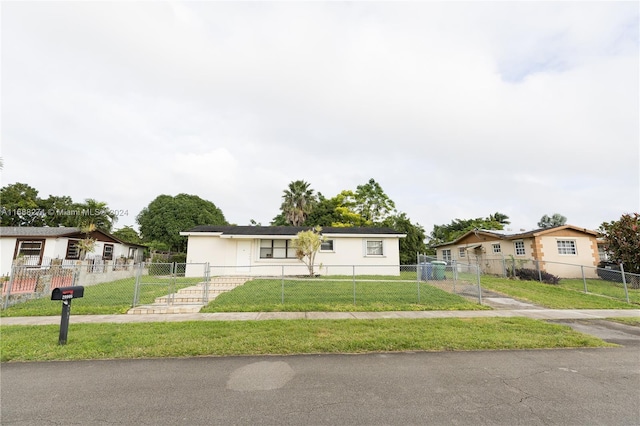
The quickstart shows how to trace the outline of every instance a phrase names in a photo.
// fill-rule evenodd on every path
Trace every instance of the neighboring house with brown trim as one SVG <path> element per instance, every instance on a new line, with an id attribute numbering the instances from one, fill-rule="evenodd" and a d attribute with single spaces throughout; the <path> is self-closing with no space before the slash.
<path id="1" fill-rule="evenodd" d="M 29 266 L 48 266 L 52 259 L 61 259 L 68 262 L 80 261 L 80 251 L 78 247 L 78 242 L 86 237 L 78 227 L 0 227 L 0 275 L 10 274 L 12 263 L 17 259 Z M 87 258 L 109 261 L 124 258 L 138 260 L 142 259 L 145 247 L 141 245 L 126 243 L 107 233 L 99 230 L 90 233 L 90 237 L 96 241 L 93 252 L 87 254 Z"/>
<path id="2" fill-rule="evenodd" d="M 504 270 L 505 262 L 518 262 L 522 264 L 537 265 L 542 270 L 563 278 L 578 278 L 582 276 L 581 269 L 573 265 L 581 265 L 591 267 L 584 270 L 587 277 L 597 277 L 595 269 L 602 256 L 602 246 L 598 247 L 598 232 L 571 225 L 562 226 L 517 233 L 511 233 L 507 231 L 485 230 L 473 230 L 468 232 L 451 242 L 440 244 L 435 247 L 438 259 L 462 263 L 479 264 L 483 272 L 501 275 Z"/>
<path id="3" fill-rule="evenodd" d="M 202 275 L 202 267 L 193 264 L 210 264 L 211 275 L 303 275 L 308 273 L 303 263 L 297 259 L 292 243 L 298 232 L 309 230 L 309 227 L 275 226 L 198 226 L 179 234 L 188 237 L 187 256 L 187 275 Z M 400 275 L 399 240 L 406 235 L 388 228 L 342 227 L 327 227 L 322 229 L 321 233 L 325 239 L 315 259 L 316 273 L 335 275 L 369 274 L 376 275 Z"/>

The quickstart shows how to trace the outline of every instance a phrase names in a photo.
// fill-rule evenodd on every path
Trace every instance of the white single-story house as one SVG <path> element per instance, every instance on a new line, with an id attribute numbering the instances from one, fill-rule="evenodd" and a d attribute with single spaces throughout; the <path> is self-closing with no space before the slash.
<path id="1" fill-rule="evenodd" d="M 303 275 L 309 272 L 303 262 L 297 259 L 292 243 L 298 232 L 309 230 L 309 227 L 275 226 L 198 226 L 179 234 L 188 237 L 187 256 L 187 264 L 209 263 L 212 275 L 243 275 L 256 276 Z M 335 275 L 369 274 L 382 275 L 399 275 L 400 270 L 399 251 L 399 239 L 406 236 L 389 228 L 359 227 L 328 227 L 321 230 L 324 240 L 315 260 L 315 273 Z M 197 276 L 202 274 L 202 269 L 195 265 L 187 265 L 187 276 Z"/>
<path id="2" fill-rule="evenodd" d="M 563 278 L 581 278 L 582 271 L 579 265 L 588 266 L 584 273 L 588 277 L 597 277 L 595 269 L 603 255 L 597 232 L 571 225 L 563 225 L 550 228 L 544 228 L 526 232 L 512 233 L 508 231 L 486 230 L 471 230 L 453 241 L 435 246 L 438 259 L 451 262 L 479 264 L 485 273 L 502 274 L 505 259 L 509 262 L 515 261 L 521 264 L 537 264 L 541 270 Z"/>
<path id="3" fill-rule="evenodd" d="M 80 251 L 77 243 L 86 237 L 78 227 L 0 227 L 0 275 L 10 274 L 12 265 L 17 258 L 27 266 L 48 266 L 52 259 L 61 259 L 67 262 L 74 262 L 80 260 Z M 124 258 L 136 261 L 142 260 L 145 247 L 141 245 L 126 243 L 107 233 L 99 230 L 90 233 L 90 237 L 96 241 L 93 252 L 87 254 L 87 258 L 109 261 Z"/>

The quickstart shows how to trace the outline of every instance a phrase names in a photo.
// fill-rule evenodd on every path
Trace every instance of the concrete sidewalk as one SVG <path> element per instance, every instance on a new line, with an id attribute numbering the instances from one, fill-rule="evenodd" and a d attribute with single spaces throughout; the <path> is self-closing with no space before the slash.
<path id="1" fill-rule="evenodd" d="M 615 317 L 640 317 L 640 309 L 608 309 L 604 310 L 590 309 L 510 309 L 483 311 L 397 311 L 375 312 L 257 312 L 223 313 L 158 314 L 136 315 L 75 315 L 71 314 L 70 323 L 74 324 L 87 323 L 131 323 L 154 322 L 207 321 L 244 321 L 306 319 L 310 320 L 325 319 L 394 319 L 401 318 L 408 319 L 431 318 L 476 318 L 499 317 L 526 317 L 534 319 L 549 320 L 600 319 Z M 0 325 L 47 325 L 60 323 L 60 316 L 33 316 L 31 317 L 6 317 L 0 318 Z"/>

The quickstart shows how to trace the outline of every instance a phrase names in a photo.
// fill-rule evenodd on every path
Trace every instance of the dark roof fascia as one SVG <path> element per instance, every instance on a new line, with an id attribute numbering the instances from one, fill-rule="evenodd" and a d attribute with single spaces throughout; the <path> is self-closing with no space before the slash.
<path id="1" fill-rule="evenodd" d="M 0 227 L 0 236 L 5 237 L 28 238 L 56 238 L 60 237 L 75 238 L 84 238 L 84 235 L 79 227 Z M 112 241 L 125 245 L 146 248 L 144 245 L 133 243 L 127 243 L 108 233 L 99 229 L 97 229 L 91 233 L 100 233 Z"/>
<path id="2" fill-rule="evenodd" d="M 201 225 L 190 229 L 184 232 L 193 233 L 201 232 L 204 233 L 218 233 L 222 235 L 247 236 L 294 236 L 299 232 L 313 229 L 313 227 L 274 226 L 215 226 Z M 323 227 L 321 233 L 324 234 L 332 234 L 393 235 L 404 235 L 390 228 L 366 227 Z"/>
<path id="3" fill-rule="evenodd" d="M 545 228 L 539 228 L 534 230 L 512 234 L 501 234 L 493 232 L 490 230 L 477 230 L 478 233 L 490 236 L 502 240 L 515 240 L 534 237 L 551 232 L 552 231 L 562 229 L 571 229 L 576 231 L 594 235 L 597 236 L 597 232 L 571 225 L 560 225 L 555 227 Z M 456 244 L 470 234 L 477 231 L 471 230 L 456 239 L 452 241 L 431 246 L 435 248 L 446 246 L 454 245 Z"/>

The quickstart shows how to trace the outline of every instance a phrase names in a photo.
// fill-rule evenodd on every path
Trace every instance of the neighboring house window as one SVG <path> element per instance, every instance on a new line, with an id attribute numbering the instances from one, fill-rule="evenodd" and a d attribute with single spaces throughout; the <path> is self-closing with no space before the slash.
<path id="1" fill-rule="evenodd" d="M 524 241 L 515 241 L 514 243 L 515 247 L 515 251 L 516 255 L 520 256 L 524 256 L 525 254 L 525 248 Z"/>
<path id="2" fill-rule="evenodd" d="M 334 241 L 332 240 L 326 240 L 321 243 L 320 251 L 333 251 L 334 249 Z"/>
<path id="3" fill-rule="evenodd" d="M 444 261 L 451 261 L 451 250 L 449 249 L 445 249 L 443 250 L 442 251 L 442 256 Z"/>
<path id="4" fill-rule="evenodd" d="M 105 244 L 103 250 L 103 259 L 106 260 L 113 260 L 113 254 L 114 248 L 113 244 Z"/>
<path id="5" fill-rule="evenodd" d="M 383 254 L 383 244 L 382 240 L 374 240 L 370 241 L 366 241 L 366 255 L 369 256 L 382 256 Z"/>
<path id="6" fill-rule="evenodd" d="M 134 259 L 136 254 L 136 248 L 130 247 L 128 251 L 128 258 L 130 259 Z"/>
<path id="7" fill-rule="evenodd" d="M 43 252 L 44 240 L 18 240 L 15 254 L 15 258 L 23 258 L 26 265 L 37 265 L 41 263 Z"/>
<path id="8" fill-rule="evenodd" d="M 281 259 L 292 258 L 296 258 L 295 254 L 295 250 L 292 245 L 292 240 L 260 240 L 260 258 L 264 259 L 267 258 Z"/>
<path id="9" fill-rule="evenodd" d="M 600 261 L 608 261 L 609 257 L 609 256 L 604 246 L 600 244 L 598 246 L 598 253 Z"/>
<path id="10" fill-rule="evenodd" d="M 79 259 L 80 252 L 78 244 L 78 240 L 68 240 L 67 247 L 66 255 L 65 258 L 75 260 Z"/>
<path id="11" fill-rule="evenodd" d="M 464 258 L 466 255 L 466 251 L 464 247 L 460 247 L 459 250 L 459 256 L 460 258 Z"/>
<path id="12" fill-rule="evenodd" d="M 574 240 L 558 240 L 557 242 L 558 252 L 559 254 L 564 255 L 576 255 L 577 253 L 575 242 Z"/>
<path id="13" fill-rule="evenodd" d="M 498 242 L 497 244 L 492 244 L 493 252 L 494 253 L 496 254 L 501 253 L 501 246 Z"/>

